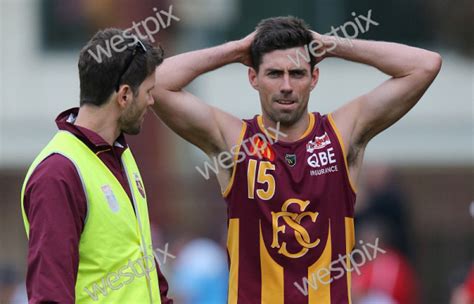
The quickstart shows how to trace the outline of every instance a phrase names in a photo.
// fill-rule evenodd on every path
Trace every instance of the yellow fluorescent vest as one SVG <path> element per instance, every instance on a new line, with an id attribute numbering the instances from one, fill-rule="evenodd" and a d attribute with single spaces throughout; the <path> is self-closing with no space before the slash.
<path id="1" fill-rule="evenodd" d="M 82 142 L 69 132 L 59 131 L 55 136 L 36 158 L 29 169 L 23 185 L 21 197 L 22 213 L 27 235 L 29 237 L 29 224 L 24 208 L 23 201 L 25 188 L 28 180 L 37 165 L 48 156 L 54 153 L 61 154 L 73 162 L 82 181 L 88 204 L 87 208 L 88 212 L 79 245 L 79 267 L 75 289 L 76 303 L 156 303 L 161 304 L 156 266 L 154 259 L 145 191 L 138 168 L 129 148 L 122 153 L 122 161 L 133 198 L 133 208 L 127 193 L 112 173 L 98 157 Z"/>

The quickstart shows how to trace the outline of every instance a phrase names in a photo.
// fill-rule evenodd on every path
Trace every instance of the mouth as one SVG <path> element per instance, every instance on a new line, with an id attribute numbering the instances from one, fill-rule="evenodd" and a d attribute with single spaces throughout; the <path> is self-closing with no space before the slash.
<path id="1" fill-rule="evenodd" d="M 294 100 L 284 99 L 279 99 L 274 102 L 277 102 L 279 104 L 286 105 L 290 105 L 296 103 Z"/>
<path id="2" fill-rule="evenodd" d="M 293 99 L 275 99 L 274 101 L 276 104 L 276 109 L 287 112 L 288 111 L 292 111 L 296 109 L 298 105 L 298 104 L 297 100 Z"/>

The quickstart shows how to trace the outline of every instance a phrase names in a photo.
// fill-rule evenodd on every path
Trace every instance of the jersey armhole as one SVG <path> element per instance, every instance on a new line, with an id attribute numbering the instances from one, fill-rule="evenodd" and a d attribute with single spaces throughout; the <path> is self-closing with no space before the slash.
<path id="1" fill-rule="evenodd" d="M 245 135 L 247 128 L 247 124 L 246 122 L 242 122 L 241 132 L 240 133 L 238 141 L 235 147 L 237 148 L 233 149 L 231 149 L 231 153 L 235 153 L 233 155 L 233 165 L 231 177 L 225 189 L 222 193 L 222 197 L 226 198 L 230 192 L 234 183 L 235 176 L 238 164 L 238 157 L 243 139 Z"/>
<path id="2" fill-rule="evenodd" d="M 351 189 L 355 195 L 357 192 L 357 190 L 351 178 L 348 164 L 347 160 L 347 156 L 345 150 L 345 146 L 338 128 L 337 127 L 333 119 L 332 114 L 333 113 L 329 113 L 327 116 L 331 126 L 338 140 L 340 148 L 341 148 L 344 160 L 345 167 L 346 171 L 346 175 L 348 179 Z"/>
<path id="3" fill-rule="evenodd" d="M 26 210 L 24 205 L 24 201 L 27 188 L 31 185 L 29 183 L 31 178 L 41 164 L 48 160 L 51 156 L 55 155 L 59 155 L 67 160 L 73 165 L 77 175 L 78 176 L 83 190 L 86 203 L 86 212 L 84 218 L 82 230 L 84 228 L 88 220 L 90 207 L 89 202 L 90 201 L 88 193 L 86 190 L 86 186 L 81 172 L 77 163 L 68 156 L 62 152 L 53 150 L 47 155 L 38 163 L 36 165 L 29 174 L 25 177 L 25 179 L 22 190 L 21 205 L 21 210 L 24 214 L 28 222 L 29 221 Z M 26 232 L 28 239 L 29 237 L 29 228 Z"/>

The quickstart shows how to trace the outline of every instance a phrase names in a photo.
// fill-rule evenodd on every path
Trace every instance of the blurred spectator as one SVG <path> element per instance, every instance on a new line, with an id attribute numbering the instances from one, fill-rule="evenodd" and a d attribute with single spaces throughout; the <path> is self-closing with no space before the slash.
<path id="1" fill-rule="evenodd" d="M 227 302 L 228 272 L 227 257 L 224 249 L 212 240 L 206 239 L 195 239 L 184 246 L 177 258 L 174 270 L 174 275 L 171 285 L 175 294 L 176 303 L 191 304 L 219 304 Z"/>
<path id="2" fill-rule="evenodd" d="M 8 265 L 0 266 L 0 303 L 17 304 L 23 304 L 28 302 L 26 292 L 25 282 L 18 283 L 19 275 L 17 270 L 12 266 Z"/>
<path id="3" fill-rule="evenodd" d="M 388 225 L 388 229 L 391 233 L 386 237 L 390 237 L 390 244 L 392 247 L 410 259 L 412 258 L 411 246 L 408 234 L 410 230 L 410 223 L 405 206 L 405 200 L 399 189 L 392 169 L 386 165 L 380 164 L 372 164 L 365 167 L 363 179 L 364 184 L 361 192 L 358 196 L 356 208 L 356 233 L 358 230 L 358 225 L 373 218 L 378 218 Z"/>
<path id="4" fill-rule="evenodd" d="M 352 290 L 355 304 L 369 304 L 373 303 L 382 304 L 414 304 L 419 303 L 418 298 L 418 286 L 413 270 L 405 257 L 389 243 L 389 225 L 381 218 L 372 218 L 364 223 L 360 228 L 358 232 L 358 238 L 364 241 L 365 243 L 376 244 L 378 238 L 378 247 L 386 252 L 382 253 L 379 252 L 373 260 L 366 263 L 360 267 L 360 276 L 352 272 Z"/>
<path id="5" fill-rule="evenodd" d="M 454 291 L 452 295 L 450 304 L 470 304 L 474 303 L 474 263 L 471 267 L 470 273 L 468 275 L 465 282 L 461 285 L 457 287 Z"/>

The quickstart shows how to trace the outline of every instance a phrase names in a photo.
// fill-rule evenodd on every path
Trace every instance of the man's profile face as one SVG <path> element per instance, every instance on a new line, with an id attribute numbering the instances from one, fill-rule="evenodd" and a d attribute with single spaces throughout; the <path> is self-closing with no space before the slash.
<path id="1" fill-rule="evenodd" d="M 155 74 L 153 73 L 145 79 L 138 88 L 138 92 L 133 93 L 132 99 L 127 106 L 123 111 L 121 116 L 119 120 L 120 127 L 122 131 L 127 134 L 133 135 L 137 135 L 141 130 L 145 115 L 147 111 L 149 106 L 153 105 L 154 100 L 151 94 L 151 90 L 153 89 L 155 81 Z"/>
<path id="2" fill-rule="evenodd" d="M 279 121 L 283 125 L 290 126 L 302 118 L 307 111 L 307 106 L 310 93 L 316 84 L 318 79 L 319 71 L 316 67 L 312 72 L 310 64 L 301 57 L 299 66 L 294 63 L 298 49 L 301 54 L 305 54 L 305 50 L 302 46 L 283 50 L 277 50 L 264 54 L 259 69 L 258 73 L 252 68 L 249 69 L 249 79 L 251 84 L 259 93 L 263 115 L 275 123 Z M 293 62 L 289 57 L 294 58 Z"/>

